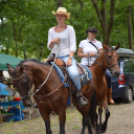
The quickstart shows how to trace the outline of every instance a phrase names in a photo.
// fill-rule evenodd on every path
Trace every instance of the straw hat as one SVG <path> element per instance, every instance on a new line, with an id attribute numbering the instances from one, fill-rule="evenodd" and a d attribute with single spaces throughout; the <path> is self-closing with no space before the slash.
<path id="1" fill-rule="evenodd" d="M 54 11 L 52 11 L 52 14 L 56 15 L 57 14 L 62 14 L 66 15 L 67 19 L 71 18 L 70 17 L 70 13 L 68 12 L 67 11 L 65 7 L 59 7 L 56 12 Z"/>

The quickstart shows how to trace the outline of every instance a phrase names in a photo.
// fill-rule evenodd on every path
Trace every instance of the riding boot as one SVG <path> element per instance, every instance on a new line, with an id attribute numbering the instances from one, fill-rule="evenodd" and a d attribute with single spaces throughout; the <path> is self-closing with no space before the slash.
<path id="1" fill-rule="evenodd" d="M 88 104 L 89 100 L 88 102 L 88 99 L 83 96 L 79 90 L 78 90 L 76 94 L 76 98 L 77 104 L 81 107 L 83 107 Z"/>
<path id="2" fill-rule="evenodd" d="M 108 88 L 107 93 L 108 102 L 111 104 L 114 104 L 114 102 L 111 95 L 112 89 L 113 88 L 109 89 L 111 88 Z"/>

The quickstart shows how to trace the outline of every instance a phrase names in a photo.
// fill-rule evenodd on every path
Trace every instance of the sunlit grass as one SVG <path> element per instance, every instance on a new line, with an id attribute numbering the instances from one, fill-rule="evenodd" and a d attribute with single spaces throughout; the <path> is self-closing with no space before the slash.
<path id="1" fill-rule="evenodd" d="M 29 120 L 25 120 L 16 122 L 4 122 L 3 125 L 0 126 L 0 134 L 16 134 L 20 133 L 25 134 L 38 134 L 45 133 L 45 125 L 43 120 L 41 116 L 37 117 L 35 117 Z M 80 113 L 74 108 L 75 109 L 67 109 L 66 114 L 66 124 L 65 128 L 71 130 L 69 131 L 81 128 L 81 121 L 82 117 Z M 51 115 L 50 117 L 51 127 L 53 134 L 55 134 L 59 133 L 59 119 L 57 115 Z"/>

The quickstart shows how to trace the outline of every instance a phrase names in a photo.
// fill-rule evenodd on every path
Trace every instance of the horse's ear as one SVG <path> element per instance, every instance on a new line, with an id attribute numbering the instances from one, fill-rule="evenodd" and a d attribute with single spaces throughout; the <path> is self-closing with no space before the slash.
<path id="1" fill-rule="evenodd" d="M 103 44 L 103 48 L 107 50 L 109 47 L 107 45 Z"/>
<path id="2" fill-rule="evenodd" d="M 24 66 L 23 64 L 20 64 L 19 71 L 22 72 L 23 72 Z"/>
<path id="3" fill-rule="evenodd" d="M 120 44 L 119 44 L 113 49 L 117 50 L 120 46 Z"/>
<path id="4" fill-rule="evenodd" d="M 13 70 L 13 69 L 10 64 L 6 63 L 8 69 L 10 74 L 12 74 Z"/>

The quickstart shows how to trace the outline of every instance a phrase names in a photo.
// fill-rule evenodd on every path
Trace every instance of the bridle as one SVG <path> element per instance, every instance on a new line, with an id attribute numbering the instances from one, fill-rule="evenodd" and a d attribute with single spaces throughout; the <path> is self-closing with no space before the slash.
<path id="1" fill-rule="evenodd" d="M 22 79 L 24 77 L 25 77 L 28 89 L 27 93 L 28 91 L 28 95 L 26 95 L 20 98 L 23 100 L 31 95 L 32 93 L 30 89 L 33 87 L 33 83 L 31 79 L 29 78 L 28 74 L 24 71 L 22 72 L 24 72 L 20 77 L 16 78 L 12 78 L 12 80 L 16 81 Z M 30 82 L 32 86 L 30 88 L 30 85 L 28 81 L 30 81 Z"/>
<path id="2" fill-rule="evenodd" d="M 118 63 L 116 63 L 110 66 L 108 59 L 107 52 L 111 50 L 111 52 L 115 49 L 113 47 L 109 47 L 111 48 L 105 51 L 105 55 L 107 66 L 108 67 L 106 67 L 99 63 L 95 61 L 94 63 L 95 63 L 104 68 L 107 69 L 111 70 L 112 67 L 116 65 L 118 65 Z"/>
<path id="3" fill-rule="evenodd" d="M 59 86 L 59 87 L 53 90 L 49 93 L 44 95 L 36 95 L 37 91 L 38 93 L 44 84 L 44 82 L 40 85 L 38 89 L 37 88 L 35 92 L 34 93 L 32 89 L 32 91 L 30 90 L 31 88 L 34 89 L 32 87 L 34 86 L 32 81 L 29 77 L 27 73 L 24 71 L 23 70 L 24 73 L 18 78 L 12 78 L 12 80 L 19 80 L 23 78 L 25 75 L 26 82 L 27 80 L 27 85 L 29 90 L 28 91 L 27 90 L 28 94 L 20 98 L 23 100 L 27 97 L 32 96 L 30 95 L 34 96 L 35 94 L 41 101 L 41 103 L 43 103 L 42 99 L 46 97 L 50 96 L 59 90 L 61 86 L 62 87 L 63 86 L 67 79 L 67 73 L 65 76 L 64 80 Z M 32 86 L 30 88 L 29 82 L 28 82 L 29 80 Z"/>

